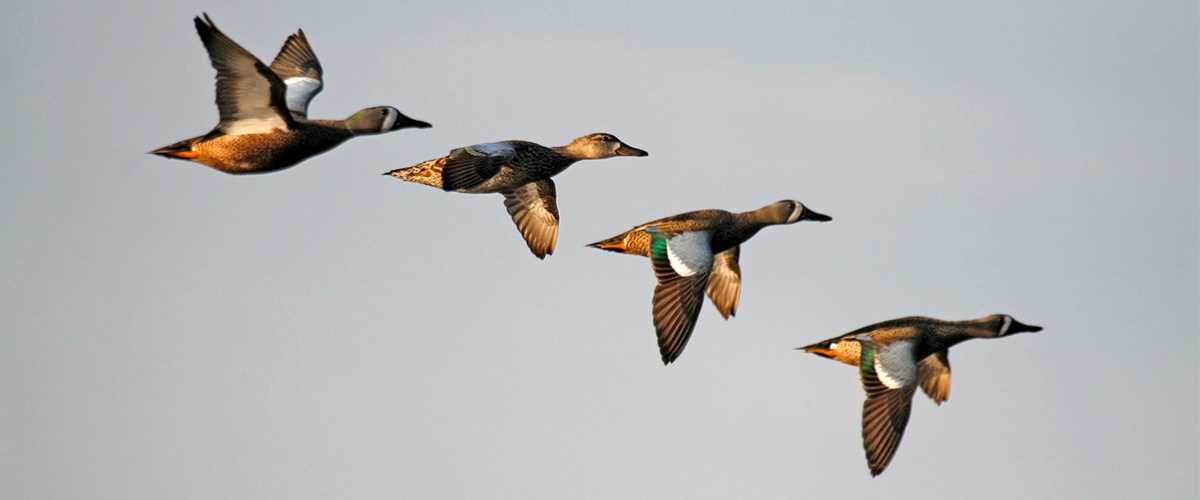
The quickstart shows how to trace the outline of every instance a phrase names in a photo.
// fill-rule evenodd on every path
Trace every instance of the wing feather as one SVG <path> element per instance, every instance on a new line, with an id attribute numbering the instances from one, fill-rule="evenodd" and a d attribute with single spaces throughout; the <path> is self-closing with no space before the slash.
<path id="1" fill-rule="evenodd" d="M 725 319 L 735 316 L 739 300 L 741 284 L 740 253 L 740 245 L 717 254 L 714 258 L 714 264 L 707 288 L 707 295 Z"/>
<path id="2" fill-rule="evenodd" d="M 894 456 L 902 439 L 911 411 L 911 401 L 916 386 L 910 385 L 892 387 L 878 376 L 878 368 L 881 367 L 878 348 L 869 342 L 862 342 L 862 354 L 860 360 L 861 381 L 868 398 L 863 402 L 862 419 L 863 446 L 871 475 L 876 476 L 883 472 Z"/>
<path id="3" fill-rule="evenodd" d="M 547 255 L 552 254 L 555 248 L 558 234 L 559 215 L 556 203 L 556 188 L 552 180 L 546 179 L 526 184 L 516 189 L 504 192 L 504 203 L 506 208 L 532 253 L 541 260 Z"/>
<path id="4" fill-rule="evenodd" d="M 513 160 L 516 155 L 516 150 L 512 145 L 505 142 L 480 144 L 452 150 L 442 168 L 442 186 L 445 191 L 452 191 L 472 188 L 482 183 L 496 174 L 503 165 Z"/>
<path id="5" fill-rule="evenodd" d="M 938 405 L 948 400 L 951 384 L 951 372 L 947 349 L 943 350 L 925 357 L 918 364 L 918 377 L 922 390 Z"/>
<path id="6" fill-rule="evenodd" d="M 674 362 L 686 346 L 694 329 L 703 300 L 711 268 L 712 257 L 708 242 L 711 236 L 707 231 L 685 233 L 671 237 L 669 241 L 666 236 L 656 231 L 652 233 L 651 263 L 658 282 L 652 300 L 652 315 L 656 330 L 662 361 L 666 364 Z M 704 256 L 707 251 L 708 263 L 704 264 Z"/>
<path id="7" fill-rule="evenodd" d="M 295 116 L 303 119 L 307 118 L 308 107 L 313 98 L 323 90 L 323 69 L 303 30 L 299 30 L 287 38 L 269 68 L 286 84 L 285 102 L 287 107 Z"/>
<path id="8" fill-rule="evenodd" d="M 194 21 L 198 33 L 208 52 L 212 66 L 217 71 L 216 82 L 216 102 L 220 115 L 219 130 L 230 135 L 256 134 L 289 129 L 295 124 L 285 104 L 286 87 L 279 77 L 260 61 L 218 29 L 206 13 L 203 19 L 196 17 Z"/>

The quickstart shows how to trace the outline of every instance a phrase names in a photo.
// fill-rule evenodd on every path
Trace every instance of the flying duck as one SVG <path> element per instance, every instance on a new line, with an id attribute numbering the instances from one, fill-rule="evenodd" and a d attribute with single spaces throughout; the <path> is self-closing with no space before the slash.
<path id="1" fill-rule="evenodd" d="M 895 319 L 878 323 L 798 349 L 859 367 L 863 387 L 867 394 L 862 411 L 862 426 L 863 444 L 871 475 L 876 476 L 884 471 L 896 452 L 909 418 L 913 394 L 918 386 L 938 404 L 947 400 L 950 388 L 949 348 L 963 341 L 975 338 L 999 338 L 1025 332 L 1039 332 L 1043 327 L 1024 324 L 1005 314 L 993 314 L 976 319 L 961 321 L 949 321 L 917 316 Z"/>
<path id="2" fill-rule="evenodd" d="M 783 200 L 751 211 L 736 213 L 714 209 L 688 212 L 644 223 L 616 236 L 587 245 L 602 250 L 651 257 L 658 284 L 653 295 L 652 310 L 661 357 L 664 365 L 675 361 L 685 347 L 694 328 L 705 292 L 725 319 L 735 315 L 739 299 L 741 282 L 740 245 L 765 227 L 804 221 L 831 221 L 832 217 L 816 212 L 795 200 Z"/>
<path id="3" fill-rule="evenodd" d="M 526 141 L 514 140 L 480 144 L 453 149 L 448 155 L 384 173 L 402 180 L 462 193 L 502 193 L 507 211 L 533 254 L 540 259 L 554 252 L 557 240 L 559 220 L 555 183 L 550 179 L 578 161 L 610 158 L 620 156 L 648 157 L 647 151 L 629 146 L 610 133 L 592 133 L 575 139 L 565 146 L 549 147 Z"/>
<path id="4" fill-rule="evenodd" d="M 368 107 L 343 120 L 310 120 L 307 116 L 309 102 L 323 89 L 322 68 L 302 29 L 289 37 L 269 67 L 220 31 L 208 16 L 194 18 L 195 26 L 216 71 L 216 101 L 220 118 L 216 127 L 207 134 L 183 140 L 155 150 L 150 154 L 197 162 L 229 174 L 268 173 L 286 168 L 331 149 L 354 136 L 378 134 L 406 128 L 429 128 L 429 123 L 407 117 L 395 108 L 387 106 Z"/>

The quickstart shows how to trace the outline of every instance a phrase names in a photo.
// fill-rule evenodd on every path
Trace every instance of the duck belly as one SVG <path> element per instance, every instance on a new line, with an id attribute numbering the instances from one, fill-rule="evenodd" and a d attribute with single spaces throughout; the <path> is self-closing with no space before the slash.
<path id="1" fill-rule="evenodd" d="M 236 174 L 269 173 L 291 167 L 310 157 L 328 150 L 335 146 L 338 142 L 304 140 L 296 133 L 277 131 L 268 134 L 228 135 L 219 137 L 197 144 L 198 156 L 195 160 L 225 173 Z"/>

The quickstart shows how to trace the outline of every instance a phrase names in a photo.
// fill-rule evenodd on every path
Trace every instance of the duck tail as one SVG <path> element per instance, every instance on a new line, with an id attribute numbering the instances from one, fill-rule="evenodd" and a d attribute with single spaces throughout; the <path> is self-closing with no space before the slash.
<path id="1" fill-rule="evenodd" d="M 796 348 L 796 350 L 801 350 L 823 357 L 833 359 L 834 357 L 834 352 L 829 347 L 831 341 L 828 340 L 801 347 Z"/>
<path id="2" fill-rule="evenodd" d="M 194 138 L 186 139 L 151 151 L 148 153 L 168 158 L 172 158 L 186 160 L 193 160 L 199 156 L 199 152 L 195 151 L 193 145 L 203 137 L 192 137 Z"/>
<path id="3" fill-rule="evenodd" d="M 408 167 L 389 171 L 382 174 L 397 178 L 406 181 L 425 185 L 440 189 L 443 187 L 442 178 L 442 168 L 445 163 L 445 158 L 440 158 L 427 161 Z"/>
<path id="4" fill-rule="evenodd" d="M 627 249 L 625 241 L 625 234 L 621 234 L 610 238 L 589 244 L 586 246 L 590 247 L 613 252 L 623 253 L 627 253 Z"/>

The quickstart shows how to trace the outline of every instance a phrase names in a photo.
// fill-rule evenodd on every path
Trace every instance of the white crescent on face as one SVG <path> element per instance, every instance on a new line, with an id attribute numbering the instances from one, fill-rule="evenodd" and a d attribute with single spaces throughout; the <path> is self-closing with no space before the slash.
<path id="1" fill-rule="evenodd" d="M 669 261 L 674 271 L 681 277 L 686 277 L 710 271 L 713 264 L 713 256 L 710 244 L 711 234 L 707 231 L 683 232 L 667 241 L 667 253 Z"/>
<path id="2" fill-rule="evenodd" d="M 1004 316 L 1003 323 L 1001 328 L 997 336 L 1002 336 L 1006 335 L 1010 327 L 1012 322 L 1012 318 L 1008 316 Z"/>
<path id="3" fill-rule="evenodd" d="M 787 220 L 789 223 L 793 223 L 797 221 L 802 213 L 804 209 L 802 204 L 796 203 L 792 211 L 789 215 Z"/>
<path id="4" fill-rule="evenodd" d="M 385 113 L 385 117 L 381 125 L 380 130 L 382 132 L 390 130 L 395 123 L 397 119 L 399 114 L 397 110 L 390 108 L 388 108 Z"/>

